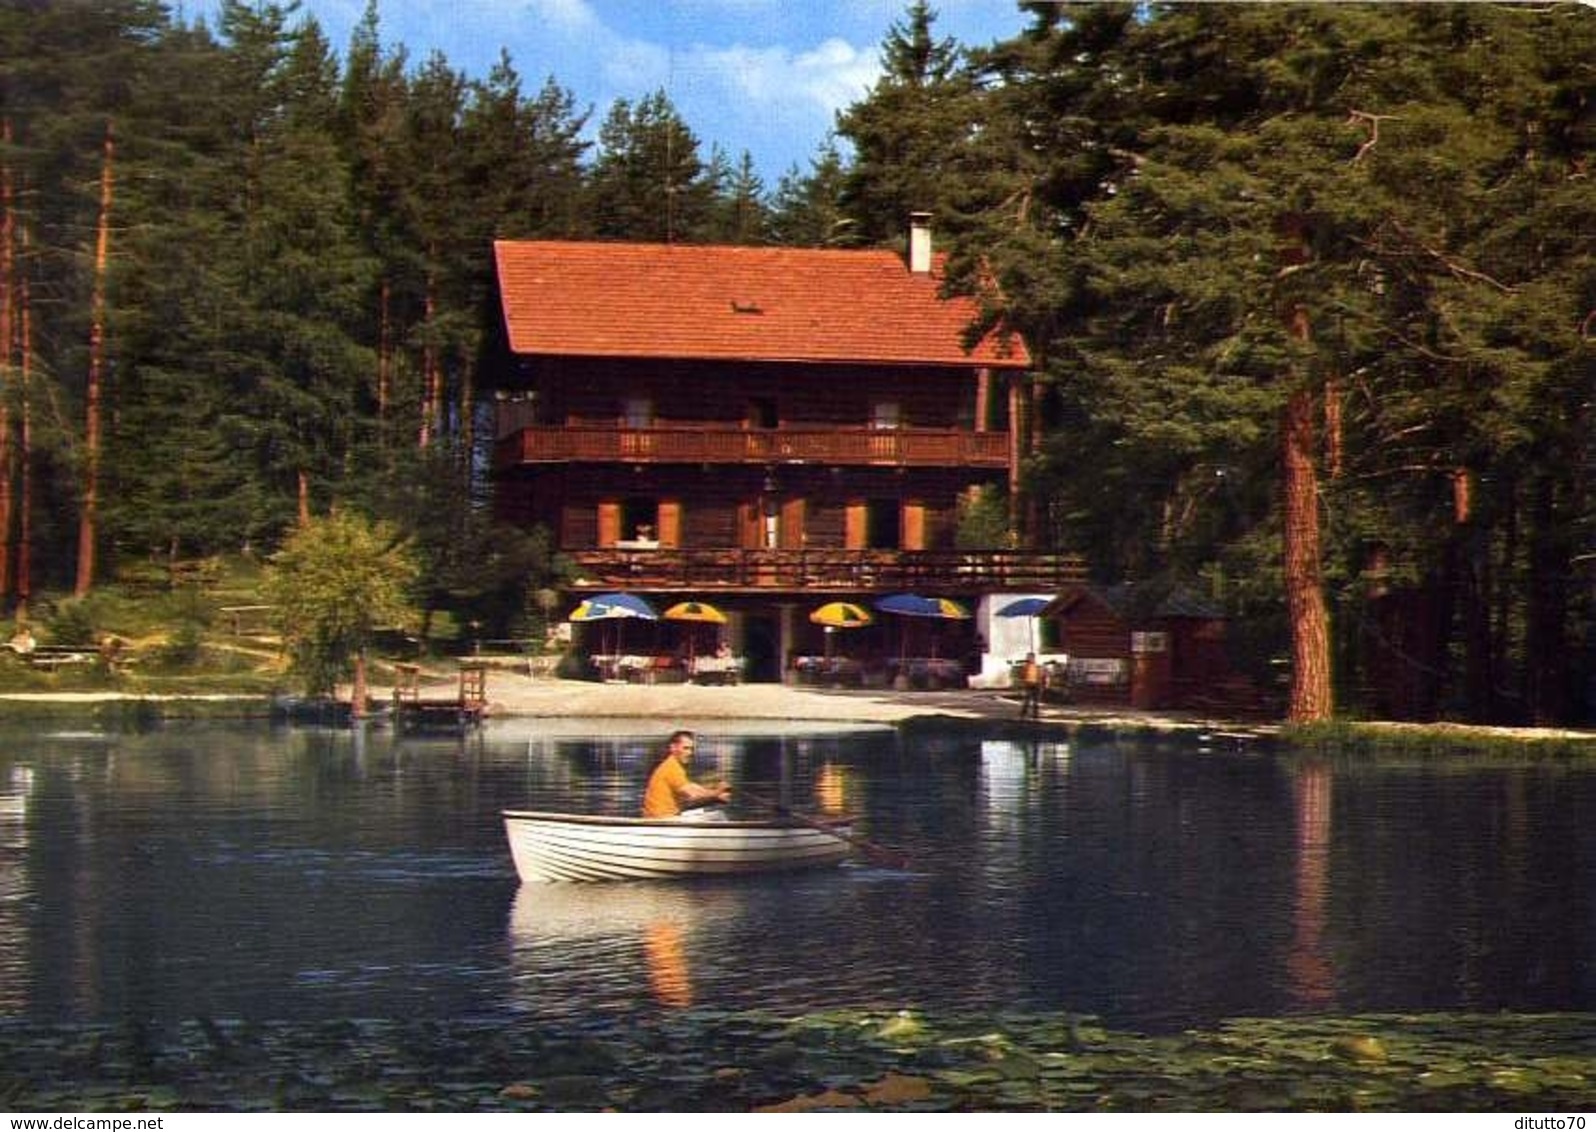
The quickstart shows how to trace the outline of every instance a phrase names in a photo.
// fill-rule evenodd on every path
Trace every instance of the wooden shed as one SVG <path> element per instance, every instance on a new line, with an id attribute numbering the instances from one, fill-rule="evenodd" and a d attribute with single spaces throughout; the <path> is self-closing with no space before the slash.
<path id="1" fill-rule="evenodd" d="M 1075 586 L 1060 593 L 1041 615 L 1054 623 L 1058 650 L 1068 654 L 1068 693 L 1080 702 L 1117 703 L 1150 710 L 1199 706 L 1206 700 L 1209 689 L 1229 680 L 1230 670 L 1225 648 L 1223 614 L 1211 603 L 1184 589 L 1128 584 L 1112 587 Z"/>

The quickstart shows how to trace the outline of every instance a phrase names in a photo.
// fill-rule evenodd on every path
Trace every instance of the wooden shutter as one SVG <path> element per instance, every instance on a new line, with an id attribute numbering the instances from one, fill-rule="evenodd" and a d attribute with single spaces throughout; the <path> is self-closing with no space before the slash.
<path id="1" fill-rule="evenodd" d="M 926 508 L 923 503 L 913 502 L 904 502 L 902 509 L 901 545 L 904 550 L 917 551 L 926 549 Z"/>
<path id="2" fill-rule="evenodd" d="M 678 548 L 681 544 L 681 531 L 682 507 L 679 501 L 661 501 L 658 505 L 657 513 L 658 523 L 658 537 L 662 548 Z"/>
<path id="3" fill-rule="evenodd" d="M 869 522 L 868 507 L 865 501 L 854 501 L 846 504 L 844 537 L 846 549 L 868 549 Z"/>
<path id="4" fill-rule="evenodd" d="M 781 505 L 780 526 L 780 543 L 782 549 L 802 549 L 805 544 L 804 538 L 806 507 L 806 502 L 802 497 L 785 500 Z"/>
<path id="5" fill-rule="evenodd" d="M 612 547 L 621 538 L 622 508 L 619 502 L 600 502 L 598 506 L 598 515 L 597 542 L 599 547 Z"/>

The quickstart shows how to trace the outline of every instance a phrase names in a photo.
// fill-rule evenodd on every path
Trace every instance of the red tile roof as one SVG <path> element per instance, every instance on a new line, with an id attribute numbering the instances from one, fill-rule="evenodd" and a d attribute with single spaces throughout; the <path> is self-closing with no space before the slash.
<path id="1" fill-rule="evenodd" d="M 977 312 L 970 298 L 940 298 L 938 276 L 910 273 L 901 257 L 889 251 L 579 242 L 498 241 L 495 250 L 502 303 L 511 349 L 520 354 L 978 365 L 1019 368 L 1029 365 L 1029 354 L 1018 336 L 991 336 L 967 353 L 962 338 Z"/>

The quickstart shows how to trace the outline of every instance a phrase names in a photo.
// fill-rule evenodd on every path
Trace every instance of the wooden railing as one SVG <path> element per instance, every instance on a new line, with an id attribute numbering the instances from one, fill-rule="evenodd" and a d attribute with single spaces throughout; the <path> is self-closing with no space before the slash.
<path id="1" fill-rule="evenodd" d="M 761 550 L 662 550 L 629 551 L 609 549 L 570 552 L 579 579 L 572 587 L 580 591 L 627 589 L 641 592 L 690 590 L 700 592 L 803 590 L 808 592 L 855 593 L 919 592 L 936 596 L 972 595 L 995 590 L 1048 591 L 1086 581 L 1085 563 L 1078 557 L 1014 551 Z"/>
<path id="2" fill-rule="evenodd" d="M 1005 467 L 1008 459 L 1008 433 L 953 429 L 895 428 L 780 427 L 776 429 L 579 426 L 527 426 L 499 438 L 495 455 L 496 466 L 503 468 L 525 463 L 581 461 L 655 463 L 802 463 L 910 466 Z"/>

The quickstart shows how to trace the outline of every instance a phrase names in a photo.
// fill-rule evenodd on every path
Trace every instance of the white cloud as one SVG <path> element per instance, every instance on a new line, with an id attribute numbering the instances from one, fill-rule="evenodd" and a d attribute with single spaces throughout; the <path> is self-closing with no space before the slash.
<path id="1" fill-rule="evenodd" d="M 580 36 L 608 32 L 591 6 L 584 0 L 527 0 L 525 11 L 534 19 L 542 21 L 547 26 L 569 35 Z"/>
<path id="2" fill-rule="evenodd" d="M 722 48 L 699 47 L 694 49 L 698 64 L 730 93 L 747 99 L 754 108 L 787 113 L 819 110 L 828 115 L 863 96 L 879 71 L 874 58 L 841 39 L 831 37 L 812 50 L 795 53 L 784 47 L 757 48 L 740 45 Z M 809 105 L 794 108 L 795 101 Z"/>

